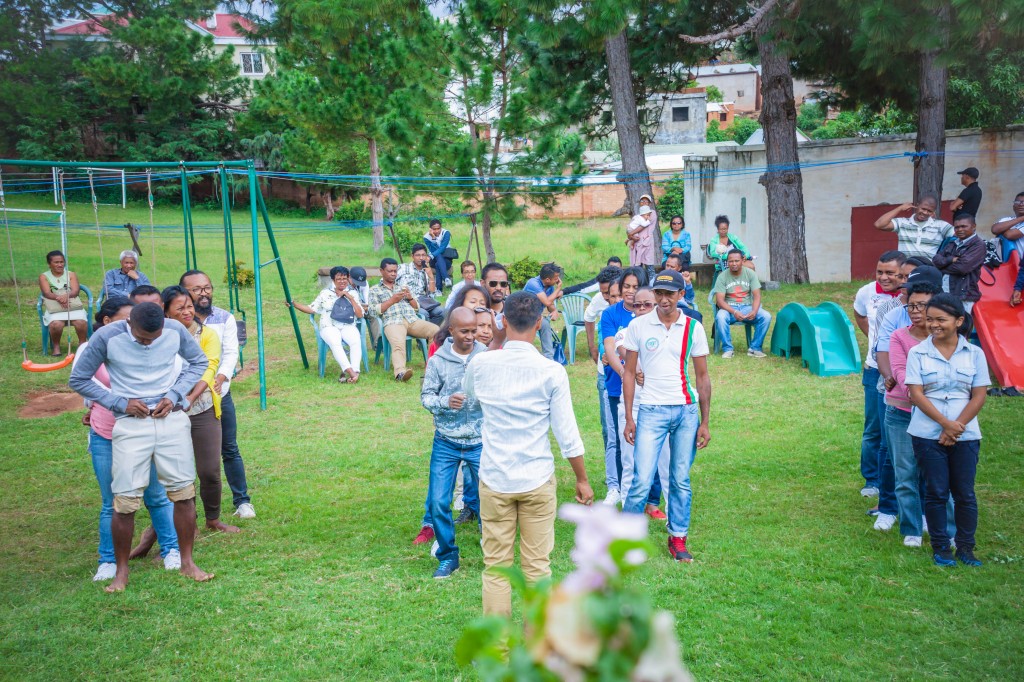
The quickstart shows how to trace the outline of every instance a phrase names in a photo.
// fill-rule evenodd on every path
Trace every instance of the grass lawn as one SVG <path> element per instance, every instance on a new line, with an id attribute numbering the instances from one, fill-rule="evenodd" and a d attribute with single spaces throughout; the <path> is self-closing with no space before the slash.
<path id="1" fill-rule="evenodd" d="M 479 614 L 481 555 L 476 530 L 459 531 L 464 568 L 443 584 L 430 579 L 435 565 L 426 548 L 411 546 L 422 512 L 432 426 L 413 385 L 396 385 L 376 366 L 357 386 L 342 386 L 301 366 L 274 268 L 264 269 L 270 409 L 259 412 L 253 341 L 246 352 L 246 373 L 233 386 L 239 411 L 241 445 L 257 514 L 238 535 L 204 534 L 195 551 L 200 565 L 218 575 L 210 584 L 191 584 L 148 559 L 134 566 L 128 592 L 111 596 L 89 580 L 95 570 L 98 497 L 79 411 L 39 419 L 22 419 L 18 412 L 33 395 L 66 389 L 67 371 L 34 375 L 19 370 L 21 337 L 7 262 L 0 270 L 0 368 L 0 677 L 7 679 L 284 679 L 431 680 L 475 679 L 454 663 L 453 646 L 463 626 Z M 692 565 L 676 564 L 660 552 L 634 580 L 676 616 L 685 661 L 698 679 L 1023 679 L 1024 579 L 1021 402 L 991 398 L 980 416 L 985 437 L 978 477 L 980 570 L 939 570 L 926 551 L 903 548 L 899 534 L 874 532 L 858 491 L 862 390 L 859 376 L 822 379 L 779 357 L 757 361 L 740 352 L 732 361 L 709 360 L 714 390 L 711 446 L 699 455 L 693 474 Z M 494 231 L 499 259 L 554 257 L 567 267 L 570 282 L 592 274 L 609 254 L 625 255 L 616 221 L 536 221 Z M 374 263 L 367 230 L 282 229 L 278 234 L 294 295 L 308 301 L 317 293 L 313 274 L 318 265 Z M 592 365 L 582 359 L 569 370 L 592 485 L 604 497 L 604 468 Z M 22 315 L 32 357 L 40 358 L 32 288 L 55 232 L 13 230 L 19 278 L 31 302 Z M 857 284 L 785 287 L 764 296 L 771 312 L 793 299 L 810 305 L 833 299 L 849 310 Z M 101 274 L 95 234 L 73 232 L 68 257 L 83 281 L 98 288 Z M 183 265 L 181 233 L 158 229 L 158 284 L 170 284 Z M 219 284 L 224 272 L 223 237 L 213 229 L 199 231 L 200 263 Z M 558 521 L 553 566 L 556 577 L 568 572 L 573 527 Z M 111 226 L 130 220 L 145 227 L 143 249 L 148 247 L 148 211 L 102 207 L 102 216 Z M 108 228 L 103 243 L 108 269 L 127 244 L 122 232 Z M 558 462 L 559 497 L 570 500 L 573 480 L 567 464 Z M 91 207 L 71 206 L 70 222 L 91 222 Z M 237 243 L 241 259 L 251 263 L 251 246 L 242 229 Z M 455 245 L 464 252 L 467 226 L 454 223 Z M 216 225 L 220 214 L 196 212 L 196 224 Z M 242 294 L 254 339 L 252 290 Z M 180 214 L 161 208 L 157 224 L 172 224 Z M 304 343 L 315 364 L 315 344 L 304 322 Z M 660 548 L 665 529 L 651 527 Z"/>

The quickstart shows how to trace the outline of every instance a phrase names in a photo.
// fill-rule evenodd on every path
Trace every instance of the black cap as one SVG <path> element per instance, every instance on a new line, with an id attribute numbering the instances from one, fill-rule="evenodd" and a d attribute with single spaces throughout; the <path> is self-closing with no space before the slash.
<path id="1" fill-rule="evenodd" d="M 357 266 L 351 268 L 349 272 L 350 280 L 354 283 L 361 286 L 365 284 L 367 280 L 366 270 L 362 267 Z"/>
<path id="2" fill-rule="evenodd" d="M 664 269 L 656 276 L 651 284 L 652 290 L 673 291 L 685 291 L 686 283 L 681 273 L 674 270 Z"/>
<path id="3" fill-rule="evenodd" d="M 920 266 L 909 274 L 906 281 L 901 288 L 908 288 L 914 285 L 922 283 L 928 283 L 940 288 L 942 287 L 942 273 L 936 268 L 932 266 Z"/>
<path id="4" fill-rule="evenodd" d="M 975 167 L 969 167 L 958 172 L 958 175 L 966 175 L 970 177 L 975 180 L 979 179 L 980 174 L 979 170 Z"/>

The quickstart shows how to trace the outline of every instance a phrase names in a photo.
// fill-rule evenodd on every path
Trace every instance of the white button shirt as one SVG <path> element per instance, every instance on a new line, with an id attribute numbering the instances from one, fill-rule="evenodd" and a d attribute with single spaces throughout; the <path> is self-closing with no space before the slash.
<path id="1" fill-rule="evenodd" d="M 575 419 L 567 374 L 563 366 L 542 356 L 532 344 L 520 341 L 508 341 L 502 349 L 481 354 L 471 359 L 463 381 L 467 397 L 476 398 L 483 408 L 482 449 L 479 471 L 480 480 L 495 492 L 510 494 L 533 491 L 546 483 L 554 473 L 554 460 L 548 435 L 549 428 L 554 434 L 564 458 L 575 458 L 584 455 L 584 447 Z"/>

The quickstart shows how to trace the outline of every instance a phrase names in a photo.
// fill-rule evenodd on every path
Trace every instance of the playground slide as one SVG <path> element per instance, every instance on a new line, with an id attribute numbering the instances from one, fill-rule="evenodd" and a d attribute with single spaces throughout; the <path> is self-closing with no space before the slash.
<path id="1" fill-rule="evenodd" d="M 1009 303 L 1013 285 L 1021 266 L 1019 254 L 1013 251 L 1010 260 L 993 271 L 995 282 L 987 271 L 983 272 L 981 287 L 982 299 L 972 308 L 976 330 L 990 367 L 1000 385 L 1005 388 L 1014 387 L 1018 390 L 1024 390 L 1024 304 L 1012 308 Z"/>
<path id="2" fill-rule="evenodd" d="M 819 376 L 836 376 L 861 373 L 861 359 L 854 327 L 841 307 L 832 302 L 826 302 L 811 309 L 798 303 L 789 303 L 777 314 L 771 341 L 771 353 L 786 357 L 800 356 L 803 364 L 810 372 Z"/>

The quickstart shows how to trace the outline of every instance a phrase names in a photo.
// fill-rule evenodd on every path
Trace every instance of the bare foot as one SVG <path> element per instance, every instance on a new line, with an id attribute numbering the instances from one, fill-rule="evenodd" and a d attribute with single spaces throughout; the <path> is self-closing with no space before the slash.
<path id="1" fill-rule="evenodd" d="M 349 379 L 349 383 L 353 384 L 358 383 L 359 379 L 359 373 L 354 372 L 350 375 Z"/>
<path id="2" fill-rule="evenodd" d="M 136 547 L 132 549 L 129 555 L 129 560 L 146 557 L 156 541 L 156 533 L 151 525 L 144 530 Z"/>
<path id="3" fill-rule="evenodd" d="M 198 582 L 205 582 L 214 578 L 216 574 L 203 572 L 198 566 L 193 563 L 186 565 L 184 562 L 180 570 L 181 575 L 191 578 Z"/>
<path id="4" fill-rule="evenodd" d="M 240 528 L 238 527 L 226 524 L 218 519 L 213 521 L 207 520 L 206 523 L 206 527 L 210 529 L 230 533 L 235 533 L 240 532 Z"/>
<path id="5" fill-rule="evenodd" d="M 119 569 L 111 583 L 104 588 L 107 593 L 113 593 L 123 591 L 126 589 L 128 582 L 128 572 L 126 568 L 123 572 Z"/>

